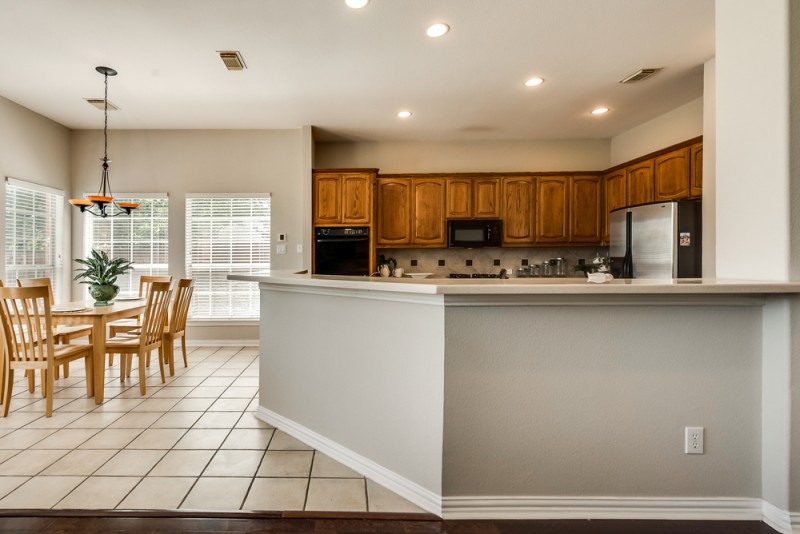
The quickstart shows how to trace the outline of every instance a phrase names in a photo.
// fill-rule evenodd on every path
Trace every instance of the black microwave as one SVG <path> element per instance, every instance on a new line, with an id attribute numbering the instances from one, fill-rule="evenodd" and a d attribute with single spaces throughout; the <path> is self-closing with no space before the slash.
<path id="1" fill-rule="evenodd" d="M 467 220 L 448 220 L 448 247 L 480 248 L 481 247 L 499 247 L 502 243 L 502 220 L 479 220 L 469 219 Z"/>

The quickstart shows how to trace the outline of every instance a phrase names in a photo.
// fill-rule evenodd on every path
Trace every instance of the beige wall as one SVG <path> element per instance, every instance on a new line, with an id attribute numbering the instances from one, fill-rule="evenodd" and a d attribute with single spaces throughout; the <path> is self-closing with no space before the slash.
<path id="1" fill-rule="evenodd" d="M 170 243 L 169 269 L 176 278 L 185 273 L 185 193 L 270 193 L 272 197 L 272 267 L 278 269 L 302 268 L 304 255 L 296 253 L 296 244 L 303 244 L 304 234 L 303 200 L 304 182 L 311 179 L 303 175 L 303 131 L 299 129 L 274 131 L 254 130 L 175 131 L 169 130 L 109 131 L 110 182 L 114 192 L 135 193 L 167 192 L 170 199 L 169 239 Z M 98 190 L 100 176 L 100 166 L 98 158 L 102 156 L 102 131 L 73 131 L 71 151 L 72 157 L 73 194 L 80 195 Z M 191 339 L 224 339 L 257 340 L 257 328 L 254 324 L 248 327 L 220 326 L 212 327 L 206 326 L 191 333 Z M 83 254 L 83 215 L 73 209 L 72 255 L 77 258 Z M 282 256 L 275 253 L 277 233 L 286 233 L 288 254 Z M 83 289 L 73 288 L 73 294 L 78 296 Z"/>
<path id="2" fill-rule="evenodd" d="M 610 141 L 610 166 L 617 165 L 652 152 L 703 134 L 703 98 L 701 97 L 618 135 L 613 137 Z"/>
<path id="3" fill-rule="evenodd" d="M 5 98 L 0 97 L 0 177 L 11 177 L 51 187 L 69 192 L 70 130 Z M 69 239 L 66 239 L 61 253 L 65 266 L 69 266 L 70 261 Z M 69 212 L 64 208 L 64 220 L 65 236 L 69 236 L 70 228 Z M 0 188 L 0 205 L 5 206 L 5 185 Z M 0 265 L 5 266 L 5 247 L 0 247 Z M 69 269 L 64 269 L 62 284 L 69 284 Z M 0 220 L 0 235 L 5 235 L 5 222 L 3 216 Z"/>
<path id="4" fill-rule="evenodd" d="M 610 139 L 589 139 L 585 140 L 554 140 L 523 142 L 350 142 L 316 143 L 315 168 L 376 167 L 383 173 L 476 172 L 592 171 L 602 170 L 609 167 L 609 153 Z"/>

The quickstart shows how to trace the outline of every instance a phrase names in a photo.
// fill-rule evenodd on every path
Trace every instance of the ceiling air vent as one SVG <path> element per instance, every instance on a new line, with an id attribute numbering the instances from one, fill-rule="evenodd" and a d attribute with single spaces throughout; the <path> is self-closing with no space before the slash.
<path id="1" fill-rule="evenodd" d="M 100 110 L 104 110 L 104 99 L 100 98 L 99 99 L 95 98 L 86 98 L 85 101 L 92 105 Z M 115 105 L 110 101 L 108 101 L 108 111 L 114 111 L 119 110 L 119 107 Z"/>
<path id="2" fill-rule="evenodd" d="M 650 77 L 658 71 L 662 69 L 658 68 L 645 68 L 637 71 L 633 73 L 619 81 L 619 83 L 624 84 L 634 83 L 646 79 Z"/>
<path id="3" fill-rule="evenodd" d="M 241 55 L 238 51 L 218 51 L 220 57 L 228 70 L 242 70 L 246 68 L 246 65 L 245 65 Z"/>

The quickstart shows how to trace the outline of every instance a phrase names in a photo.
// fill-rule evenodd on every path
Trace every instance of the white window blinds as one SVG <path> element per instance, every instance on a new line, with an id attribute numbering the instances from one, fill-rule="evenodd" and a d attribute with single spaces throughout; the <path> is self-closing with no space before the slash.
<path id="1" fill-rule="evenodd" d="M 134 270 L 120 277 L 116 282 L 120 287 L 120 295 L 137 295 L 139 290 L 139 278 L 143 275 L 162 275 L 169 274 L 168 263 L 168 197 L 164 194 L 121 194 L 115 198 L 119 202 L 132 202 L 139 203 L 139 208 L 132 211 L 131 215 L 103 218 L 85 215 L 84 255 L 88 255 L 91 248 L 105 251 L 113 258 L 121 257 L 133 262 Z"/>
<path id="2" fill-rule="evenodd" d="M 253 274 L 270 268 L 270 195 L 251 195 L 186 195 L 186 274 L 196 282 L 189 316 L 194 319 L 254 319 L 259 317 L 259 293 L 257 284 L 245 282 L 232 282 L 227 280 L 228 274 Z"/>
<path id="3" fill-rule="evenodd" d="M 18 278 L 27 278 L 50 277 L 56 301 L 64 301 L 67 293 L 61 282 L 63 263 L 60 251 L 63 242 L 62 227 L 64 196 L 63 191 L 18 180 L 6 178 L 5 215 L 5 284 L 14 287 Z"/>

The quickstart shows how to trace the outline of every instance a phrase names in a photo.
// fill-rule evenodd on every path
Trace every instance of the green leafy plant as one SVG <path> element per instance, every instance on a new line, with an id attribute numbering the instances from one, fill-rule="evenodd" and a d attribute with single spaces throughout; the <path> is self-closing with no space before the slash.
<path id="1" fill-rule="evenodd" d="M 114 286 L 118 277 L 129 271 L 134 269 L 132 262 L 121 258 L 110 259 L 106 252 L 92 249 L 88 257 L 81 259 L 75 259 L 74 261 L 84 266 L 83 268 L 76 268 L 76 273 L 74 280 L 79 281 L 84 284 L 95 285 L 110 285 Z"/>

